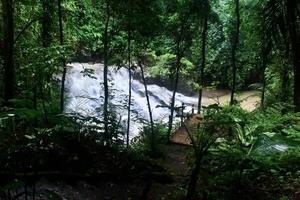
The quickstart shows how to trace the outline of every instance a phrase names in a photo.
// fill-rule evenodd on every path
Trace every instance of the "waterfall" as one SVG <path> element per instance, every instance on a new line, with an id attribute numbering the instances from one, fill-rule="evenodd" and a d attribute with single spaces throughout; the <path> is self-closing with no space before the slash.
<path id="1" fill-rule="evenodd" d="M 99 109 L 104 101 L 103 97 L 104 93 L 103 84 L 103 64 L 71 63 L 66 79 L 66 87 L 68 98 L 66 109 L 66 112 L 71 113 L 75 112 L 87 116 L 100 117 Z M 116 111 L 124 125 L 127 120 L 128 84 L 128 70 L 124 68 L 117 69 L 115 66 L 110 66 L 108 75 L 109 79 L 110 99 L 110 103 L 117 107 Z M 139 80 L 134 79 L 132 82 L 132 108 L 131 137 L 136 136 L 139 132 L 143 120 L 147 121 L 149 120 L 149 116 L 146 98 L 143 83 Z M 172 95 L 172 91 L 157 85 L 148 85 L 151 108 L 153 112 L 153 118 L 155 122 L 167 123 L 170 112 L 169 107 Z M 176 106 L 181 106 L 183 102 L 187 106 L 184 112 L 190 112 L 192 108 L 192 105 L 197 105 L 197 97 L 189 97 L 179 93 L 176 94 Z"/>

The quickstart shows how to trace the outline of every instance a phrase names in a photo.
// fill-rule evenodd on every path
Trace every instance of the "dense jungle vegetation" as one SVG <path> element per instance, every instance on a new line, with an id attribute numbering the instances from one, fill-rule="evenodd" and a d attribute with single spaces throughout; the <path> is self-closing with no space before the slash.
<path id="1" fill-rule="evenodd" d="M 1 0 L 0 63 L 0 199 L 6 200 L 19 199 L 33 200 L 44 199 L 125 199 L 248 200 L 300 200 L 300 2 L 296 0 Z M 101 63 L 101 74 L 95 69 L 83 69 L 81 75 L 94 79 L 101 78 L 99 103 L 96 107 L 97 116 L 68 111 L 67 107 L 70 101 L 67 80 L 74 62 L 79 63 Z M 123 107 L 126 111 L 126 123 L 121 123 L 120 108 L 114 104 L 110 69 L 121 70 L 126 68 L 128 89 Z M 147 108 L 147 116 L 137 136 L 132 137 L 133 116 L 134 112 L 133 83 L 137 78 L 145 87 L 141 95 Z M 166 122 L 156 120 L 151 98 L 165 95 L 149 91 L 150 83 L 170 89 L 171 97 L 163 107 L 169 111 Z M 191 93 L 199 100 L 192 112 L 184 113 L 184 105 L 178 105 L 176 98 L 179 93 Z M 208 91 L 228 91 L 230 100 L 226 103 L 204 104 Z M 247 110 L 243 107 L 239 94 L 250 90 L 260 97 L 254 109 Z M 176 134 L 185 136 L 184 142 L 175 144 L 172 140 Z"/>

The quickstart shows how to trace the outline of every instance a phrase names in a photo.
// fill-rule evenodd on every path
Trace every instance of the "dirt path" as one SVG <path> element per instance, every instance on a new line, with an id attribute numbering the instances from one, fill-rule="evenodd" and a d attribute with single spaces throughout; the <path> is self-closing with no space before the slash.
<path id="1" fill-rule="evenodd" d="M 206 89 L 203 94 L 203 105 L 206 106 L 213 104 L 227 105 L 230 101 L 230 95 L 231 95 L 230 91 L 224 90 L 208 90 Z M 248 111 L 252 111 L 259 105 L 260 99 L 260 93 L 257 91 L 244 91 L 236 94 L 236 98 L 240 103 L 242 108 Z"/>
<path id="2" fill-rule="evenodd" d="M 173 180 L 172 184 L 160 184 L 156 183 L 152 185 L 148 199 L 151 200 L 178 200 L 178 196 L 184 195 L 181 189 L 185 189 L 188 182 L 189 171 L 187 161 L 186 159 L 189 147 L 183 145 L 173 144 L 172 143 L 165 146 L 165 157 L 163 162 L 165 167 L 172 176 Z"/>

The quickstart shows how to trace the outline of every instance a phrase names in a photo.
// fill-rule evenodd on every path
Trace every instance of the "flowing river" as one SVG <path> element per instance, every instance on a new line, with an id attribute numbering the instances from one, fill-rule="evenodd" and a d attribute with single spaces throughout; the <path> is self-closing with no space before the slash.
<path id="1" fill-rule="evenodd" d="M 103 76 L 103 64 L 95 63 L 96 64 L 80 63 L 72 63 L 68 72 L 66 81 L 66 85 L 68 96 L 68 102 L 66 112 L 75 112 L 87 116 L 100 117 L 101 107 L 104 101 Z M 128 70 L 124 68 L 117 69 L 116 67 L 110 66 L 108 75 L 109 79 L 110 98 L 110 102 L 125 128 L 126 127 L 127 115 L 128 89 L 129 91 L 128 74 Z M 149 120 L 149 116 L 144 87 L 143 83 L 139 80 L 132 80 L 132 84 L 131 131 L 131 137 L 137 135 L 143 122 Z M 151 108 L 155 122 L 167 123 L 170 112 L 169 108 L 170 102 L 173 92 L 164 87 L 156 85 L 148 85 Z M 229 101 L 229 91 L 204 91 L 203 104 L 205 106 L 216 103 L 225 104 Z M 251 91 L 242 93 L 239 95 L 239 99 L 242 101 L 241 106 L 248 110 L 253 110 L 259 100 L 256 92 Z M 183 102 L 186 107 L 185 112 L 191 112 L 193 105 L 197 105 L 198 100 L 196 96 L 186 96 L 180 93 L 176 93 L 176 106 L 181 106 Z"/>

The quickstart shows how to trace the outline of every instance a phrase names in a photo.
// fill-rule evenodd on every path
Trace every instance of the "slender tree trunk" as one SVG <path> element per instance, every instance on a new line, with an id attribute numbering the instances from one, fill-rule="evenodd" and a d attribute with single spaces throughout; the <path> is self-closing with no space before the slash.
<path id="1" fill-rule="evenodd" d="M 200 166 L 201 166 L 202 156 L 198 154 L 196 154 L 196 159 L 194 169 L 193 169 L 191 174 L 190 179 L 188 186 L 186 197 L 186 200 L 192 200 L 194 197 L 198 180 L 199 176 Z"/>
<path id="2" fill-rule="evenodd" d="M 262 60 L 262 67 L 261 65 L 263 73 L 262 81 L 262 85 L 261 102 L 261 108 L 264 109 L 265 97 L 267 81 L 266 80 L 266 73 L 267 65 L 268 51 L 263 37 L 262 45 L 263 45 L 261 50 Z"/>
<path id="3" fill-rule="evenodd" d="M 37 109 L 37 91 L 38 89 L 36 83 L 36 78 L 34 75 L 33 80 L 34 85 L 33 88 L 33 107 L 36 111 Z"/>
<path id="4" fill-rule="evenodd" d="M 283 66 L 283 68 L 281 72 L 281 96 L 280 100 L 283 102 L 287 102 L 288 101 L 289 91 L 288 93 L 289 89 L 289 70 L 287 66 L 289 65 L 289 64 L 288 60 L 285 60 L 285 66 Z"/>
<path id="5" fill-rule="evenodd" d="M 40 91 L 41 98 L 42 102 L 42 106 L 44 114 L 44 119 L 46 124 L 48 124 L 49 120 L 48 119 L 48 113 L 46 108 L 45 99 L 46 99 L 45 96 L 44 91 L 42 86 L 43 82 L 41 80 L 40 83 L 41 86 L 39 87 Z"/>
<path id="6" fill-rule="evenodd" d="M 262 73 L 262 85 L 261 102 L 261 107 L 264 111 L 265 105 L 264 107 L 265 101 L 265 96 L 267 84 L 266 75 L 266 71 L 267 67 L 268 57 L 270 50 L 268 47 L 269 46 L 266 41 L 267 41 L 266 26 L 264 18 L 262 18 L 261 21 L 262 30 L 261 32 L 262 36 L 261 39 L 262 44 L 261 48 L 262 66 L 261 65 Z"/>
<path id="7" fill-rule="evenodd" d="M 197 113 L 199 114 L 201 113 L 202 101 L 202 96 L 204 84 L 204 74 L 206 59 L 206 42 L 208 26 L 208 17 L 206 13 L 205 15 L 203 27 L 202 36 L 202 53 L 201 51 L 202 58 L 200 74 L 199 81 L 200 88 L 199 91 L 198 108 L 198 109 Z"/>
<path id="8" fill-rule="evenodd" d="M 25 33 L 27 29 L 31 27 L 33 24 L 39 20 L 39 18 L 33 18 L 35 19 L 31 19 L 21 30 L 16 36 L 14 40 L 14 44 L 16 44 L 21 36 Z"/>
<path id="9" fill-rule="evenodd" d="M 108 105 L 109 97 L 108 78 L 108 56 L 109 46 L 108 48 L 109 42 L 108 30 L 110 18 L 110 10 L 109 5 L 107 0 L 106 2 L 106 19 L 104 33 L 104 42 L 103 40 L 104 46 L 104 68 L 103 72 L 104 88 L 104 104 L 103 109 L 104 125 L 105 135 L 107 135 L 109 131 L 108 128 L 108 123 L 109 125 L 108 118 Z"/>
<path id="10" fill-rule="evenodd" d="M 300 112 L 300 71 L 299 67 L 300 69 L 300 63 L 298 59 L 297 64 L 299 65 L 295 68 L 294 69 L 294 100 L 295 110 L 296 112 Z M 300 46 L 299 44 L 299 48 L 298 53 L 300 50 Z"/>
<path id="11" fill-rule="evenodd" d="M 239 0 L 235 0 L 235 5 L 236 23 L 236 28 L 233 40 L 231 55 L 232 70 L 233 74 L 232 88 L 231 95 L 230 104 L 233 105 L 234 103 L 235 98 L 234 98 L 236 90 L 237 68 L 236 57 L 236 53 L 239 42 L 240 26 L 240 5 Z"/>
<path id="12" fill-rule="evenodd" d="M 289 92 L 289 69 L 288 67 L 290 63 L 291 58 L 290 47 L 290 43 L 288 39 L 285 43 L 286 47 L 285 48 L 285 54 L 283 59 L 282 60 L 284 61 L 280 76 L 281 80 L 281 91 L 280 100 L 283 102 L 287 102 L 288 100 Z M 286 28 L 288 29 L 288 25 Z"/>
<path id="13" fill-rule="evenodd" d="M 300 54 L 300 45 L 298 41 L 297 47 L 298 45 L 296 52 L 298 58 L 294 58 L 295 67 L 294 70 L 294 100 L 295 110 L 296 112 L 300 112 Z"/>
<path id="14" fill-rule="evenodd" d="M 63 70 L 61 82 L 60 100 L 60 111 L 63 112 L 64 110 L 64 104 L 65 88 L 66 72 L 67 74 L 66 61 L 64 57 L 62 59 L 62 64 Z M 60 45 L 63 46 L 64 44 L 64 38 L 63 25 L 62 8 L 62 0 L 58 0 L 58 9 L 59 27 Z"/>
<path id="15" fill-rule="evenodd" d="M 13 0 L 1 0 L 2 4 L 3 24 L 3 58 L 4 80 L 4 99 L 7 104 L 8 100 L 14 98 L 15 94 L 15 71 L 13 55 L 14 53 L 14 24 L 13 11 L 14 13 L 13 4 Z"/>
<path id="16" fill-rule="evenodd" d="M 128 112 L 127 130 L 126 135 L 126 141 L 127 149 L 129 146 L 129 135 L 130 131 L 131 109 L 132 91 L 132 79 L 131 62 L 131 22 L 129 18 L 128 27 L 128 60 L 128 64 L 129 82 L 129 89 Z"/>
<path id="17" fill-rule="evenodd" d="M 263 75 L 262 86 L 261 101 L 261 106 L 263 110 L 264 108 L 265 99 L 266 87 L 266 79 L 265 75 L 266 71 L 266 67 L 264 63 L 263 65 Z"/>
<path id="18" fill-rule="evenodd" d="M 291 45 L 293 59 L 294 71 L 294 100 L 295 110 L 296 112 L 300 112 L 300 38 L 299 34 L 297 31 L 297 1 L 295 0 L 287 0 L 286 2 L 287 10 L 287 14 L 288 20 L 287 18 L 288 25 L 289 37 Z"/>
<path id="19" fill-rule="evenodd" d="M 144 73 L 143 65 L 142 62 L 139 62 L 139 66 L 141 70 L 142 78 L 145 90 L 145 92 L 147 103 L 149 115 L 150 120 L 151 132 L 151 138 L 152 136 L 151 145 L 151 150 L 154 151 L 154 125 L 152 112 L 151 107 L 149 95 L 146 81 Z"/>
<path id="20" fill-rule="evenodd" d="M 179 52 L 179 41 L 177 41 L 176 65 L 175 79 L 173 93 L 171 101 L 170 111 L 171 111 L 169 118 L 168 133 L 168 138 L 170 138 L 172 132 L 173 120 L 175 108 L 176 96 L 177 91 L 178 87 L 179 79 L 180 68 L 181 56 Z"/>

